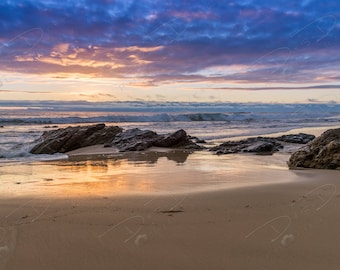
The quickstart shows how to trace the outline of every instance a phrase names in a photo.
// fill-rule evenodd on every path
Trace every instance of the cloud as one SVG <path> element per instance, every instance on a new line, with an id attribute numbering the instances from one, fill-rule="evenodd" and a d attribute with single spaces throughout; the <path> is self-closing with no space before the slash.
<path id="1" fill-rule="evenodd" d="M 68 43 L 62 43 L 55 45 L 52 49 L 52 50 L 50 54 L 51 57 L 56 57 L 65 55 L 68 51 L 70 47 L 70 44 Z"/>
<path id="2" fill-rule="evenodd" d="M 50 92 L 46 91 L 24 91 L 12 90 L 0 89 L 0 92 L 5 93 L 14 93 L 19 94 L 24 93 L 28 94 L 26 93 L 31 94 L 45 94 Z"/>
<path id="3" fill-rule="evenodd" d="M 251 87 L 247 88 L 233 87 L 213 88 L 213 89 L 230 90 L 248 90 L 246 91 L 253 90 L 306 90 L 311 89 L 309 90 L 318 89 L 336 89 L 334 90 L 340 89 L 340 84 L 338 85 L 323 85 L 303 86 L 296 85 L 292 86 L 281 86 L 261 87 Z"/>
<path id="4" fill-rule="evenodd" d="M 92 94 L 79 94 L 79 96 L 86 98 L 88 100 L 92 100 L 97 101 L 101 100 L 105 101 L 112 100 L 117 100 L 117 97 L 114 95 L 106 93 L 96 93 Z"/>
<path id="5" fill-rule="evenodd" d="M 340 4 L 335 1 L 326 2 L 309 0 L 300 2 L 259 0 L 230 2 L 202 1 L 93 1 L 87 0 L 62 2 L 53 0 L 45 1 L 24 0 L 19 3 L 15 1 L 3 1 L 0 5 L 0 70 L 5 71 L 33 74 L 50 74 L 54 77 L 64 77 L 68 74 L 81 74 L 88 77 L 123 78 L 135 78 L 134 86 L 151 86 L 176 82 L 236 82 L 244 83 L 275 82 L 293 82 L 324 81 L 337 83 L 339 79 L 335 72 L 340 68 L 340 25 Z M 241 65 L 244 69 L 229 70 L 229 74 L 213 72 L 215 67 L 235 67 Z"/>
<path id="6" fill-rule="evenodd" d="M 306 100 L 308 101 L 306 102 L 311 103 L 315 103 L 320 104 L 320 103 L 332 105 L 336 105 L 339 103 L 335 100 L 330 100 L 326 102 L 325 101 L 325 100 L 310 98 Z"/>

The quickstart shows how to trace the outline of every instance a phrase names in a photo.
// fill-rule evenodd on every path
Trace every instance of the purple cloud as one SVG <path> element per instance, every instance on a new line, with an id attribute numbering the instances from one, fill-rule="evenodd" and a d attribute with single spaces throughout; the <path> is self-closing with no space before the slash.
<path id="1" fill-rule="evenodd" d="M 51 76 L 63 78 L 73 74 L 95 77 L 122 78 L 131 77 L 138 78 L 141 84 L 152 86 L 172 81 L 221 82 L 237 81 L 250 83 L 265 82 L 315 82 L 323 79 L 335 83 L 339 81 L 336 71 L 340 69 L 340 4 L 336 1 L 304 1 L 300 2 L 259 0 L 230 2 L 230 1 L 119 1 L 40 1 L 27 0 L 23 1 L 6 1 L 0 4 L 0 70 L 4 71 L 39 74 L 51 74 Z M 221 66 L 244 66 L 244 70 L 236 70 L 227 74 L 217 72 L 213 75 L 205 72 Z"/>

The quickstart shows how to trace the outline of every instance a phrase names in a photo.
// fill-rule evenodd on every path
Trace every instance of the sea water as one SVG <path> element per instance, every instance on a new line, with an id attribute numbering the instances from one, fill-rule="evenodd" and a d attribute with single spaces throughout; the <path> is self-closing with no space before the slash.
<path id="1" fill-rule="evenodd" d="M 290 154 L 281 152 L 272 156 L 259 156 L 247 154 L 239 154 L 218 156 L 208 151 L 199 151 L 192 154 L 181 151 L 177 152 L 141 153 L 135 152 L 123 155 L 99 156 L 82 159 L 71 159 L 66 154 L 43 155 L 29 154 L 32 147 L 37 144 L 43 132 L 71 126 L 104 123 L 108 125 L 117 125 L 125 129 L 134 128 L 153 130 L 160 134 L 173 132 L 183 128 L 190 135 L 206 140 L 206 146 L 216 145 L 225 141 L 260 135 L 276 135 L 280 133 L 291 133 L 306 127 L 325 130 L 329 127 L 340 125 L 340 107 L 334 104 L 314 105 L 240 104 L 211 104 L 167 103 L 153 104 L 142 102 L 130 103 L 125 102 L 113 104 L 64 104 L 46 104 L 3 106 L 0 110 L 0 196 L 19 196 L 23 195 L 46 196 L 87 196 L 91 194 L 97 196 L 114 196 L 122 194 L 157 194 L 170 193 L 175 194 L 228 188 L 275 182 L 289 181 L 295 178 L 294 172 L 288 170 L 286 163 Z"/>
<path id="2" fill-rule="evenodd" d="M 16 106 L 10 106 L 3 104 L 0 108 L 0 163 L 20 161 L 20 162 L 49 159 L 64 158 L 66 155 L 33 155 L 29 153 L 32 148 L 37 142 L 44 131 L 76 125 L 87 125 L 95 123 L 105 123 L 109 125 L 117 125 L 125 129 L 134 128 L 153 130 L 160 134 L 173 132 L 179 129 L 184 129 L 191 135 L 215 144 L 238 137 L 242 137 L 262 135 L 288 131 L 294 129 L 306 127 L 335 126 L 340 124 L 340 105 L 334 104 L 260 104 L 196 103 L 175 103 L 125 102 L 92 104 L 88 103 L 75 104 L 63 103 L 58 104 L 45 102 L 37 104 L 16 104 Z"/>

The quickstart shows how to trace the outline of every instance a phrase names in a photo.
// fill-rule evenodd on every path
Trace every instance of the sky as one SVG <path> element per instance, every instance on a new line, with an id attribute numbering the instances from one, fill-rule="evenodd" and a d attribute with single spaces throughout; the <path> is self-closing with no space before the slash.
<path id="1" fill-rule="evenodd" d="M 58 1 L 52 0 L 2 0 L 0 4 L 0 100 L 33 100 L 88 101 L 95 102 L 137 100 L 142 101 L 235 102 L 312 103 L 340 103 L 340 1 L 313 0 L 291 1 L 287 0 L 191 1 L 73 0 Z"/>

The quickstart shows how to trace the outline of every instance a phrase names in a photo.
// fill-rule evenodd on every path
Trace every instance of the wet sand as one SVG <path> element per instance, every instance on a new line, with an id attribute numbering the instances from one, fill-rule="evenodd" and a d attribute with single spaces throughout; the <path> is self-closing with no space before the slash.
<path id="1" fill-rule="evenodd" d="M 205 152 L 192 154 L 181 151 L 164 151 L 160 149 L 142 153 L 131 153 L 121 157 L 119 153 L 101 153 L 96 146 L 73 153 L 70 160 L 18 165 L 1 168 L 3 177 L 0 204 L 0 269 L 26 269 L 30 270 L 55 269 L 189 269 L 310 269 L 339 269 L 340 261 L 339 253 L 340 247 L 340 172 L 324 170 L 288 170 L 285 164 L 289 154 L 276 154 L 272 156 L 240 155 L 215 156 Z"/>
<path id="2" fill-rule="evenodd" d="M 286 163 L 289 157 L 289 153 L 278 153 L 272 156 L 267 155 L 239 154 L 217 156 L 207 151 L 190 152 L 181 150 L 153 148 L 145 152 L 111 153 L 100 154 L 100 149 L 107 149 L 99 145 L 75 151 L 71 154 L 69 159 L 8 165 L 0 168 L 0 177 L 2 185 L 0 192 L 1 197 L 60 197 L 106 196 L 113 197 L 131 195 L 146 195 L 150 196 L 159 195 L 186 194 L 260 185 L 271 183 L 278 183 L 294 181 L 296 177 L 294 173 L 288 170 Z M 256 173 L 261 170 L 260 174 Z"/>
<path id="3" fill-rule="evenodd" d="M 98 193 L 89 196 L 64 193 L 64 197 L 56 196 L 21 196 L 1 199 L 0 215 L 1 219 L 0 234 L 0 269 L 187 269 L 338 269 L 340 262 L 339 252 L 340 244 L 340 192 L 339 171 L 299 170 L 291 172 L 295 176 L 295 180 L 290 182 L 229 189 L 214 192 L 176 193 L 171 194 L 104 196 Z M 262 173 L 259 169 L 256 174 L 259 179 Z"/>

